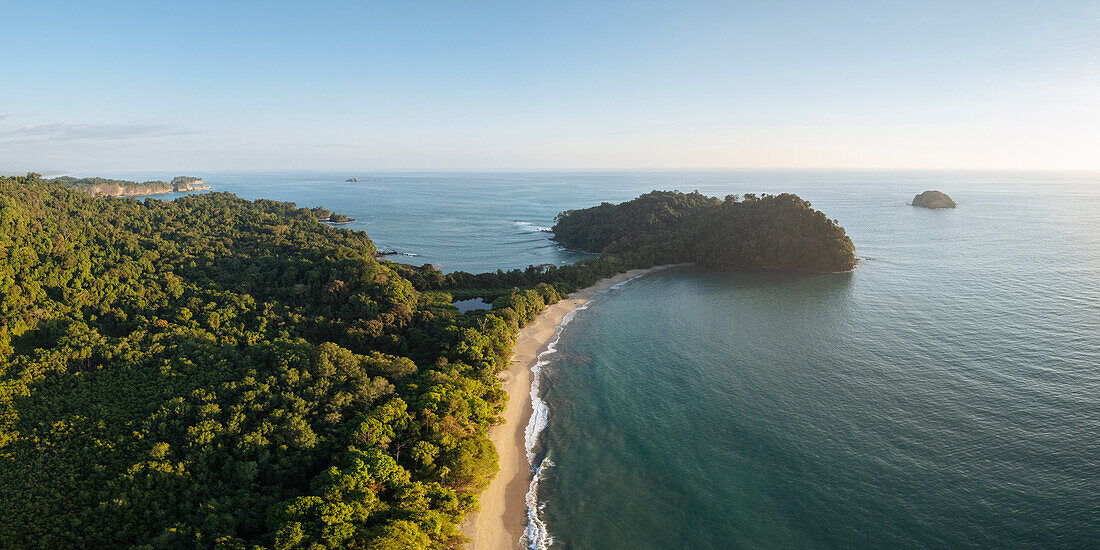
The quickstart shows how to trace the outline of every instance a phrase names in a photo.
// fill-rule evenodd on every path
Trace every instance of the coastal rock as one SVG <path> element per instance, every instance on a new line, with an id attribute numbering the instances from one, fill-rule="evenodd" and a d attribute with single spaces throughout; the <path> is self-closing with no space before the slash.
<path id="1" fill-rule="evenodd" d="M 933 209 L 948 208 L 955 208 L 956 204 L 949 196 L 939 191 L 933 190 L 928 190 L 916 195 L 910 205 Z"/>
<path id="2" fill-rule="evenodd" d="M 356 182 L 360 181 L 356 178 L 354 177 L 344 180 L 347 182 Z"/>
<path id="3" fill-rule="evenodd" d="M 356 221 L 356 219 L 345 216 L 347 215 L 340 214 L 333 212 L 326 218 L 319 220 L 333 224 L 344 224 Z"/>
<path id="4" fill-rule="evenodd" d="M 175 192 L 186 192 L 212 189 L 203 182 L 202 178 L 185 176 L 177 176 L 171 181 L 172 191 Z"/>

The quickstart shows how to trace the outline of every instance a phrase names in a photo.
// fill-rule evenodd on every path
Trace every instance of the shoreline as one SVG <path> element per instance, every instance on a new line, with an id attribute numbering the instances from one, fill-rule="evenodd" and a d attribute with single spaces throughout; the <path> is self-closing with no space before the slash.
<path id="1" fill-rule="evenodd" d="M 97 189 L 88 190 L 74 189 L 72 190 L 83 192 L 93 196 L 101 195 L 106 196 L 122 198 L 133 197 L 155 197 L 172 194 L 179 194 L 183 195 L 203 191 L 209 191 L 216 190 L 215 188 L 206 186 L 182 191 L 175 191 L 171 190 L 163 191 L 155 191 L 149 192 L 137 190 L 122 190 L 112 193 L 106 193 Z"/>
<path id="2" fill-rule="evenodd" d="M 526 496 L 532 479 L 532 469 L 526 454 L 526 431 L 533 411 L 530 392 L 533 381 L 532 367 L 558 333 L 558 328 L 566 316 L 587 303 L 598 294 L 616 285 L 637 277 L 689 264 L 668 264 L 645 269 L 637 269 L 599 280 L 593 285 L 577 291 L 560 301 L 547 307 L 536 319 L 520 330 L 513 348 L 513 356 L 509 368 L 499 376 L 508 395 L 502 423 L 492 427 L 488 435 L 498 453 L 500 470 L 480 497 L 481 510 L 469 516 L 461 526 L 461 531 L 472 540 L 466 547 L 472 550 L 512 550 L 519 547 L 527 524 Z"/>

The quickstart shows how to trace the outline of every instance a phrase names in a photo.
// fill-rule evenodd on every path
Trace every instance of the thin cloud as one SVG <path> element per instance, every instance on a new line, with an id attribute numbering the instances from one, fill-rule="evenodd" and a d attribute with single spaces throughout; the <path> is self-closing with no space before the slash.
<path id="1" fill-rule="evenodd" d="M 0 120 L 2 120 L 10 116 L 10 113 L 9 113 L 2 109 L 0 109 Z"/>
<path id="2" fill-rule="evenodd" d="M 0 142 L 10 143 L 15 142 L 49 141 L 53 142 L 72 141 L 109 140 L 113 141 L 143 138 L 153 138 L 185 135 L 193 133 L 167 125 L 145 124 L 117 125 L 113 124 L 82 124 L 51 123 L 47 124 L 31 124 L 0 131 Z"/>

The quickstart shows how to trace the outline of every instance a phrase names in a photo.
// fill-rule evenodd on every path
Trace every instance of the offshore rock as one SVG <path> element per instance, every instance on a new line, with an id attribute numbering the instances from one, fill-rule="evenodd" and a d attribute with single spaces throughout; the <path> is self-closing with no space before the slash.
<path id="1" fill-rule="evenodd" d="M 933 209 L 948 208 L 955 208 L 956 204 L 949 196 L 939 191 L 930 190 L 919 194 L 912 200 L 911 205 Z"/>

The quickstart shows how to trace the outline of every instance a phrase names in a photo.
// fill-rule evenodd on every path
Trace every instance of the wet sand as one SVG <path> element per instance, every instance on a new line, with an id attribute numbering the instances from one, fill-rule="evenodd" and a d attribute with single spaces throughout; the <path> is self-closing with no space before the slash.
<path id="1" fill-rule="evenodd" d="M 645 269 L 638 269 L 600 280 L 593 285 L 575 292 L 557 303 L 550 306 L 520 332 L 513 350 L 514 354 L 509 369 L 500 375 L 508 397 L 503 423 L 493 427 L 488 434 L 498 452 L 500 470 L 480 497 L 481 511 L 471 516 L 462 526 L 462 531 L 472 539 L 469 547 L 473 550 L 511 550 L 522 547 L 521 541 L 527 521 L 525 496 L 529 488 L 532 472 L 526 457 L 525 431 L 532 412 L 530 393 L 532 378 L 531 368 L 539 355 L 555 337 L 559 325 L 565 316 L 612 286 L 636 277 L 676 266 L 666 265 Z"/>

